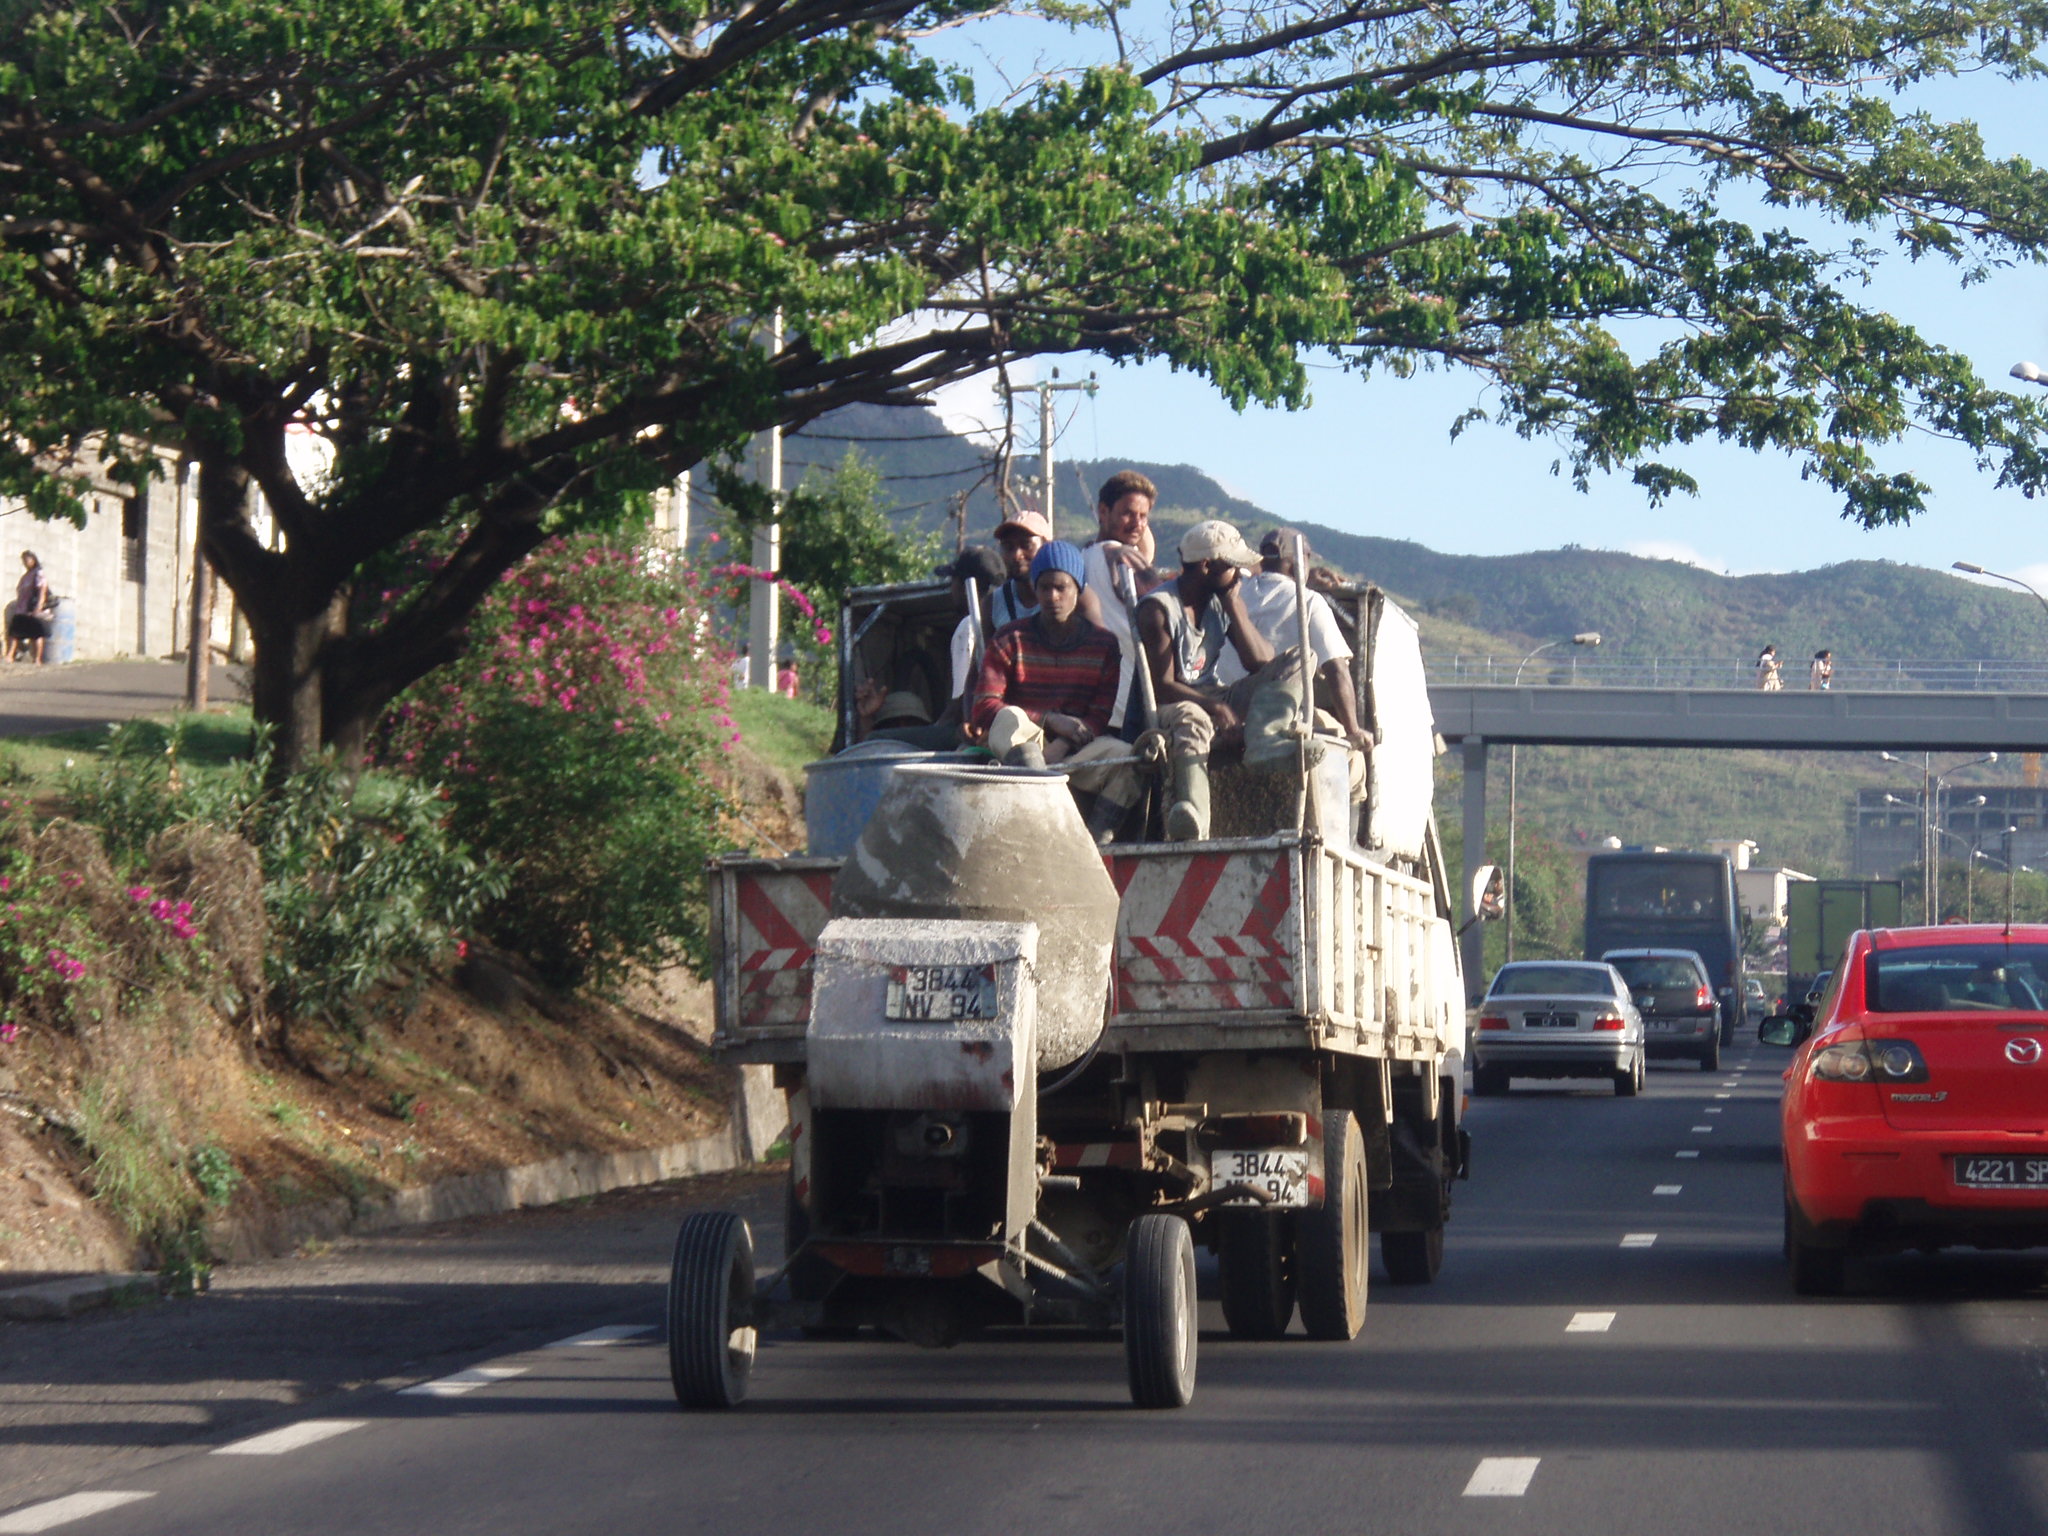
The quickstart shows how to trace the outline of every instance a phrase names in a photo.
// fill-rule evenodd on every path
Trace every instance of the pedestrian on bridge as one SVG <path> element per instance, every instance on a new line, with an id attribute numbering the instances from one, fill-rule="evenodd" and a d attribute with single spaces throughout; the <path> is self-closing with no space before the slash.
<path id="1" fill-rule="evenodd" d="M 1815 653 L 1811 663 L 1809 687 L 1811 691 L 1830 691 L 1834 667 L 1830 649 L 1824 648 Z"/>
<path id="2" fill-rule="evenodd" d="M 1758 657 L 1755 666 L 1758 690 L 1766 691 L 1780 691 L 1782 687 L 1781 665 L 1775 643 L 1765 644 Z"/>

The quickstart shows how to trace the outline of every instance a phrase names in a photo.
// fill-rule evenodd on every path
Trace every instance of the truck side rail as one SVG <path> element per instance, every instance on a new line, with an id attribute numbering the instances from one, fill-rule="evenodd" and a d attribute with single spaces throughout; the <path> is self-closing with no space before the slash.
<path id="1" fill-rule="evenodd" d="M 1412 1060 L 1439 1055 L 1457 1040 L 1452 1011 L 1463 1007 L 1435 892 L 1426 881 L 1298 832 L 1256 838 L 1112 846 L 1104 856 L 1120 900 L 1113 970 L 1114 1002 L 1107 1043 L 1141 1049 L 1201 1050 L 1318 1047 Z M 710 865 L 716 1004 L 715 1048 L 732 1060 L 801 1061 L 810 1006 L 813 949 L 829 915 L 831 885 L 842 861 L 835 858 L 728 856 Z"/>

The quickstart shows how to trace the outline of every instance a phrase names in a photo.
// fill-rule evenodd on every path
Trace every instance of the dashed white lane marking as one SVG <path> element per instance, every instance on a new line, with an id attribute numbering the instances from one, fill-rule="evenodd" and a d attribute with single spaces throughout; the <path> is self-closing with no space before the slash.
<path id="1" fill-rule="evenodd" d="M 477 1367 L 400 1390 L 399 1395 L 416 1395 L 438 1397 L 457 1396 L 525 1372 L 527 1367 Z"/>
<path id="2" fill-rule="evenodd" d="M 1540 1463 L 1540 1457 L 1490 1457 L 1481 1459 L 1464 1490 L 1464 1497 L 1519 1497 L 1525 1493 Z"/>
<path id="3" fill-rule="evenodd" d="M 1676 1152 L 1675 1156 L 1680 1159 L 1697 1159 L 1700 1155 L 1699 1149 L 1683 1149 Z"/>
<path id="4" fill-rule="evenodd" d="M 365 1426 L 369 1422 L 364 1420 L 312 1419 L 218 1447 L 211 1454 L 265 1456 L 282 1454 Z"/>
<path id="5" fill-rule="evenodd" d="M 76 1520 L 152 1497 L 152 1492 L 124 1491 L 95 1491 L 74 1494 L 19 1509 L 0 1517 L 0 1533 L 16 1536 L 47 1531 Z"/>
<path id="6" fill-rule="evenodd" d="M 1711 1125 L 1696 1125 L 1691 1128 L 1692 1134 L 1700 1134 L 1711 1133 L 1715 1128 Z"/>
<path id="7" fill-rule="evenodd" d="M 1733 1096 L 1726 1092 L 1714 1094 L 1715 1100 L 1725 1100 L 1729 1099 Z"/>
<path id="8" fill-rule="evenodd" d="M 1620 1243 L 1621 1248 L 1647 1248 L 1654 1245 L 1658 1235 L 1654 1233 L 1630 1233 L 1623 1236 Z"/>
<path id="9" fill-rule="evenodd" d="M 1724 1112 L 1721 1107 L 1708 1106 L 1704 1109 L 1703 1113 L 1707 1115 L 1717 1115 Z"/>
<path id="10" fill-rule="evenodd" d="M 545 1348 L 600 1347 L 619 1343 L 653 1331 L 655 1325 L 649 1324 L 632 1325 L 620 1324 L 599 1327 L 571 1337 L 554 1341 Z"/>
<path id="11" fill-rule="evenodd" d="M 1564 1330 L 1568 1333 L 1603 1333 L 1609 1330 L 1616 1316 L 1614 1312 L 1580 1312 L 1574 1314 Z"/>
<path id="12" fill-rule="evenodd" d="M 1660 1196 L 1678 1196 L 1681 1192 L 1683 1186 L 1676 1184 L 1661 1184 L 1653 1188 L 1653 1195 Z"/>

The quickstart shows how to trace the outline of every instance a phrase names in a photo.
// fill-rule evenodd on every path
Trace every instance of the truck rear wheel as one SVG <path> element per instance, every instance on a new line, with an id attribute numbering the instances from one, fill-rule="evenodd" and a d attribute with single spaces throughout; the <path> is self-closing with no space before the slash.
<path id="1" fill-rule="evenodd" d="M 1383 1231 L 1380 1235 L 1381 1259 L 1391 1282 L 1398 1285 L 1417 1285 L 1432 1283 L 1441 1269 L 1444 1249 L 1444 1228 L 1439 1225 L 1422 1231 Z"/>
<path id="2" fill-rule="evenodd" d="M 1219 1213 L 1219 1269 L 1222 1309 L 1230 1333 L 1237 1338 L 1268 1340 L 1283 1336 L 1293 1315 L 1296 1292 L 1296 1264 L 1293 1227 L 1288 1216 L 1234 1211 Z"/>
<path id="3" fill-rule="evenodd" d="M 1303 1326 L 1311 1338 L 1341 1342 L 1355 1337 L 1363 1325 L 1368 1293 L 1369 1200 L 1363 1136 L 1353 1115 L 1348 1110 L 1325 1116 L 1325 1189 L 1322 1207 L 1297 1215 L 1298 1299 Z"/>
<path id="4" fill-rule="evenodd" d="M 754 1260 L 751 1234 L 743 1218 L 728 1212 L 696 1212 L 686 1218 L 678 1234 L 666 1300 L 666 1320 L 671 1381 L 679 1404 L 690 1409 L 718 1409 L 736 1407 L 746 1396 L 755 1352 L 756 1331 L 753 1325 Z"/>
<path id="5" fill-rule="evenodd" d="M 1123 1330 L 1131 1397 L 1140 1408 L 1178 1408 L 1190 1403 L 1195 1385 L 1197 1346 L 1197 1302 L 1193 1244 L 1187 1223 L 1178 1216 L 1155 1213 L 1139 1216 L 1131 1225 L 1126 1240 Z"/>

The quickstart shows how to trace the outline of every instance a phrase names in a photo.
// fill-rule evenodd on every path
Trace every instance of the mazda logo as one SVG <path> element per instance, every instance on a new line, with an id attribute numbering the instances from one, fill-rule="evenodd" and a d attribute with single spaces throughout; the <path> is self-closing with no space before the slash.
<path id="1" fill-rule="evenodd" d="M 2043 1047 L 2038 1040 L 2028 1037 L 2020 1037 L 2006 1041 L 2004 1052 L 2008 1060 L 2017 1065 L 2031 1065 L 2040 1061 L 2043 1054 Z"/>

